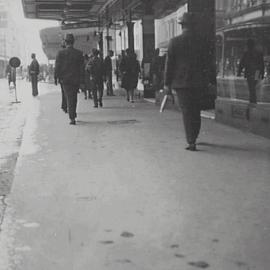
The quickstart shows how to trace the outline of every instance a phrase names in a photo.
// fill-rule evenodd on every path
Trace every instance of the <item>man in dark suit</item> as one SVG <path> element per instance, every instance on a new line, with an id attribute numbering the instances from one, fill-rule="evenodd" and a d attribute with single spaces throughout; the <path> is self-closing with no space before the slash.
<path id="1" fill-rule="evenodd" d="M 54 74 L 55 85 L 57 85 L 58 81 L 59 81 L 61 89 L 61 97 L 62 99 L 61 104 L 61 108 L 66 114 L 67 112 L 67 102 L 65 94 L 63 87 L 63 85 L 59 79 L 60 78 L 57 78 L 56 70 L 55 69 Z M 66 47 L 64 40 L 63 43 L 61 45 L 62 49 L 65 49 Z"/>
<path id="2" fill-rule="evenodd" d="M 32 88 L 32 94 L 33 96 L 37 96 L 38 94 L 38 75 L 40 71 L 39 69 L 40 69 L 38 61 L 36 60 L 36 56 L 33 52 L 31 55 L 32 60 L 33 59 L 29 67 L 29 76 L 31 80 Z"/>
<path id="3" fill-rule="evenodd" d="M 239 69 L 237 75 L 240 76 L 243 69 L 245 69 L 245 73 L 244 75 L 247 80 L 249 92 L 249 102 L 252 104 L 257 104 L 256 87 L 259 80 L 264 78 L 264 60 L 262 52 L 258 51 L 256 48 L 254 40 L 248 38 L 247 43 L 247 50 L 243 55 L 240 61 Z"/>
<path id="4" fill-rule="evenodd" d="M 181 21 L 183 31 L 181 35 L 174 38 L 169 42 L 168 52 L 165 69 L 165 80 L 164 85 L 165 92 L 170 93 L 171 89 L 175 90 L 177 94 L 180 106 L 182 111 L 184 124 L 188 145 L 185 149 L 192 151 L 196 151 L 196 140 L 199 134 L 201 125 L 200 108 L 200 102 L 204 89 L 211 83 L 216 84 L 215 68 L 210 68 L 211 63 L 209 63 L 210 58 L 206 56 L 206 44 L 195 30 L 197 16 L 193 13 L 185 13 Z"/>
<path id="5" fill-rule="evenodd" d="M 62 83 L 64 92 L 67 100 L 68 110 L 71 126 L 76 124 L 75 118 L 77 117 L 76 109 L 77 105 L 77 95 L 80 85 L 83 84 L 84 78 L 84 70 L 83 72 L 84 62 L 83 53 L 73 47 L 75 40 L 73 34 L 67 34 L 65 38 L 66 48 L 60 51 L 59 52 L 56 58 L 55 69 L 55 75 L 60 81 Z"/>
<path id="6" fill-rule="evenodd" d="M 103 80 L 104 70 L 103 61 L 101 57 L 99 57 L 99 52 L 95 47 L 92 51 L 92 56 L 89 61 L 87 65 L 87 71 L 88 71 L 90 75 L 90 79 L 92 82 L 93 89 L 92 90 L 93 93 L 94 107 L 98 109 L 98 105 L 103 108 L 103 104 L 102 100 L 104 87 L 103 89 Z"/>

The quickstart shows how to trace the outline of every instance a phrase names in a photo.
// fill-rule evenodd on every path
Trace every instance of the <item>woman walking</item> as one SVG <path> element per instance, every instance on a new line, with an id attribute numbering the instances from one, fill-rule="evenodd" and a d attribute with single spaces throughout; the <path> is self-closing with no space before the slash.
<path id="1" fill-rule="evenodd" d="M 126 57 L 121 61 L 120 68 L 122 75 L 122 86 L 127 92 L 127 101 L 132 101 L 130 102 L 134 103 L 134 91 L 137 87 L 139 74 L 140 72 L 140 67 L 139 63 L 137 59 L 137 55 L 130 49 L 126 49 Z"/>

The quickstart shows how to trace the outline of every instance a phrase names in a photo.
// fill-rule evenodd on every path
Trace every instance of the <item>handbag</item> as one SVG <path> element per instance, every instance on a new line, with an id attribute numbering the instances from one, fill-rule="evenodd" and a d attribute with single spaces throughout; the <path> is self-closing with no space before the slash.
<path id="1" fill-rule="evenodd" d="M 211 110 L 215 109 L 215 102 L 217 95 L 216 85 L 211 84 L 204 90 L 206 91 L 203 91 L 199 102 L 200 110 Z"/>

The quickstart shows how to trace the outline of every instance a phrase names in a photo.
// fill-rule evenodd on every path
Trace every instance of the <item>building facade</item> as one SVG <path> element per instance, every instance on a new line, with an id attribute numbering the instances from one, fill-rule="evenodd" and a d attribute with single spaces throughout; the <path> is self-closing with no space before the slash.
<path id="1" fill-rule="evenodd" d="M 16 56 L 20 56 L 20 44 L 18 40 L 18 33 L 15 22 L 14 21 L 10 13 L 11 10 L 9 5 L 11 1 L 5 0 L 0 0 L 0 77 L 4 77 L 5 75 L 5 69 L 8 62 L 11 57 Z"/>
<path id="2" fill-rule="evenodd" d="M 255 133 L 265 136 L 270 137 L 270 86 L 269 88 L 270 75 L 270 0 L 230 0 L 228 4 L 223 6 L 224 12 L 224 17 L 223 24 L 219 25 L 216 32 L 217 44 L 218 95 L 218 99 L 216 103 L 216 119 L 220 122 L 250 130 Z M 256 90 L 258 103 L 255 107 L 250 107 L 248 102 L 249 94 L 246 81 L 244 77 L 237 77 L 238 68 L 241 57 L 246 49 L 246 43 L 249 38 L 255 41 L 257 48 L 263 52 L 265 65 L 265 70 L 264 79 L 259 82 Z M 223 3 L 228 2 L 224 0 Z"/>

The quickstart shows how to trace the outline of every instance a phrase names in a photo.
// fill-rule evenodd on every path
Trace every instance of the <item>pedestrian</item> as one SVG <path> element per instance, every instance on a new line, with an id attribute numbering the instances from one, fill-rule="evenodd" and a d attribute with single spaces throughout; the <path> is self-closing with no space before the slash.
<path id="1" fill-rule="evenodd" d="M 104 73 L 106 84 L 107 90 L 107 94 L 108 96 L 112 96 L 114 95 L 113 93 L 112 76 L 112 61 L 111 57 L 112 58 L 114 54 L 115 53 L 111 50 L 110 49 L 107 56 L 104 60 Z"/>
<path id="2" fill-rule="evenodd" d="M 86 53 L 84 56 L 84 87 L 83 91 L 85 96 L 85 99 L 90 98 L 88 99 L 92 99 L 91 91 L 91 87 L 90 74 L 88 70 L 87 69 L 87 65 L 89 61 L 90 58 L 89 57 Z"/>
<path id="3" fill-rule="evenodd" d="M 130 102 L 134 103 L 134 91 L 137 87 L 139 74 L 140 72 L 140 65 L 137 59 L 137 55 L 130 49 L 128 48 L 126 51 L 126 56 L 122 59 L 121 63 L 120 68 L 122 75 L 122 87 L 126 90 L 127 94 L 127 101 L 132 101 Z"/>
<path id="4" fill-rule="evenodd" d="M 65 42 L 66 48 L 65 48 L 58 52 L 56 59 L 55 68 L 56 77 L 59 79 L 63 86 L 64 93 L 66 97 L 69 116 L 71 125 L 76 125 L 76 120 L 77 115 L 76 111 L 77 107 L 77 94 L 80 86 L 84 81 L 84 75 L 83 68 L 84 62 L 83 53 L 73 47 L 75 40 L 73 34 L 68 33 L 65 37 Z"/>
<path id="5" fill-rule="evenodd" d="M 12 65 L 8 64 L 6 68 L 6 75 L 8 80 L 8 84 L 9 88 L 11 87 L 11 83 L 13 83 L 14 87 L 16 86 L 16 69 L 10 66 Z"/>
<path id="6" fill-rule="evenodd" d="M 160 53 L 160 51 L 158 47 L 155 51 L 154 56 L 151 62 L 150 69 L 150 80 L 152 84 L 152 86 L 155 91 L 159 91 L 163 86 L 163 77 L 164 71 L 163 58 L 159 55 Z"/>
<path id="7" fill-rule="evenodd" d="M 67 112 L 67 102 L 66 97 L 64 91 L 63 84 L 59 78 L 57 76 L 56 69 L 55 67 L 54 74 L 54 78 L 55 84 L 56 86 L 58 82 L 59 82 L 61 89 L 61 108 L 66 114 Z M 64 40 L 61 45 L 62 49 L 65 49 L 66 47 Z"/>
<path id="8" fill-rule="evenodd" d="M 116 69 L 115 73 L 116 75 L 116 81 L 118 82 L 120 79 L 120 74 L 121 76 L 120 71 L 120 65 L 122 57 L 121 55 L 118 55 L 116 59 Z"/>
<path id="9" fill-rule="evenodd" d="M 29 77 L 31 81 L 32 87 L 32 94 L 34 97 L 38 95 L 38 76 L 40 71 L 40 67 L 38 61 L 37 61 L 35 53 L 32 53 L 31 55 L 32 61 L 29 67 Z"/>
<path id="10" fill-rule="evenodd" d="M 90 75 L 90 80 L 93 88 L 92 89 L 94 103 L 94 107 L 98 109 L 98 106 L 103 107 L 103 100 L 102 102 L 104 86 L 103 85 L 103 77 L 104 73 L 103 60 L 99 56 L 99 52 L 95 47 L 92 51 L 92 56 L 89 61 L 87 65 L 87 69 Z"/>
<path id="11" fill-rule="evenodd" d="M 188 145 L 185 149 L 192 151 L 196 151 L 196 141 L 199 134 L 201 125 L 200 108 L 200 101 L 205 88 L 211 84 L 215 85 L 216 81 L 215 68 L 211 66 L 210 59 L 205 54 L 205 44 L 202 39 L 195 30 L 196 18 L 194 13 L 184 13 L 182 20 L 180 22 L 183 31 L 182 34 L 172 39 L 169 43 L 168 51 L 165 69 L 165 83 L 164 90 L 169 94 L 173 88 L 176 91 L 182 112 L 186 138 Z"/>
<path id="12" fill-rule="evenodd" d="M 241 73 L 243 69 L 245 70 L 244 75 L 247 80 L 248 87 L 249 93 L 249 102 L 252 104 L 257 104 L 256 87 L 259 80 L 264 78 L 264 61 L 262 52 L 258 51 L 256 48 L 255 43 L 253 39 L 248 39 L 247 42 L 247 50 L 243 55 L 240 61 L 238 72 L 237 76 L 241 76 Z"/>

